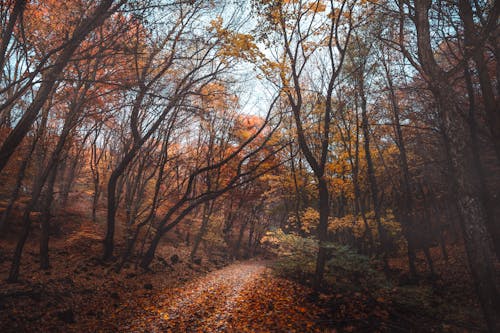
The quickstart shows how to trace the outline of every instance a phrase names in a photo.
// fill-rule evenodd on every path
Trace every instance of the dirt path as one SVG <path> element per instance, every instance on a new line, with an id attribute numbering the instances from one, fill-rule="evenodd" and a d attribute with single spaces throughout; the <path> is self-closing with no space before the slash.
<path id="1" fill-rule="evenodd" d="M 122 329 L 137 331 L 160 332 L 209 332 L 278 331 L 297 332 L 314 331 L 314 309 L 311 304 L 305 304 L 305 297 L 308 292 L 288 281 L 276 278 L 271 276 L 265 262 L 261 261 L 248 261 L 234 264 L 190 282 L 179 288 L 169 290 L 152 301 L 145 314 L 135 319 Z"/>

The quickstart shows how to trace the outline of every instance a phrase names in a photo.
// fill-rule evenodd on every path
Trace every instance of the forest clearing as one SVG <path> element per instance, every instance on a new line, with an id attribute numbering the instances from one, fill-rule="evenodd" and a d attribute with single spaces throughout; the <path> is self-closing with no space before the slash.
<path id="1" fill-rule="evenodd" d="M 499 1 L 387 0 L 96 0 L 0 0 L 0 332 L 500 332 L 500 52 Z"/>

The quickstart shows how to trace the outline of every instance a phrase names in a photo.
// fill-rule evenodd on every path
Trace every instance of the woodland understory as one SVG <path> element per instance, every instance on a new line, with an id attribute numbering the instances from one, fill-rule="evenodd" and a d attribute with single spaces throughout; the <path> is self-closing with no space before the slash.
<path id="1" fill-rule="evenodd" d="M 500 54 L 499 1 L 434 0 L 172 0 L 75 0 L 63 1 L 1 0 L 0 9 L 0 332 L 500 332 Z"/>

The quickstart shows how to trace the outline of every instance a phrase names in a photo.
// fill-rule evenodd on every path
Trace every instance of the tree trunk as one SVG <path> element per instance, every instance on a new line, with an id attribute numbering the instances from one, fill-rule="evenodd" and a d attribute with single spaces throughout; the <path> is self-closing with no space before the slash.
<path id="1" fill-rule="evenodd" d="M 364 140 L 364 148 L 367 167 L 368 179 L 370 187 L 370 191 L 374 209 L 374 216 L 378 231 L 381 245 L 381 252 L 385 271 L 388 272 L 389 268 L 387 254 L 389 242 L 387 231 L 381 222 L 381 214 L 380 209 L 378 187 L 370 149 L 370 139 L 369 126 L 367 112 L 366 97 L 364 91 L 364 81 L 363 74 L 361 73 L 358 84 L 360 91 L 362 118 L 362 128 Z"/>
<path id="2" fill-rule="evenodd" d="M 295 165 L 293 153 L 293 147 L 291 142 L 289 146 L 290 148 L 290 163 L 292 176 L 295 190 L 295 203 L 294 207 L 295 211 L 295 215 L 297 223 L 296 229 L 299 234 L 303 235 L 302 224 L 300 213 L 301 203 L 302 199 L 300 194 L 301 190 L 299 189 L 296 170 Z"/>
<path id="3" fill-rule="evenodd" d="M 92 200 L 92 220 L 95 224 L 97 219 L 96 213 L 100 195 L 100 183 L 99 172 L 100 171 L 96 170 L 93 180 L 94 190 L 94 192 Z"/>
<path id="4" fill-rule="evenodd" d="M 319 214 L 318 237 L 319 245 L 318 252 L 316 260 L 316 267 L 314 279 L 313 283 L 316 290 L 319 290 L 323 279 L 325 269 L 325 265 L 328 254 L 328 249 L 327 245 L 328 237 L 327 231 L 328 227 L 328 220 L 330 212 L 329 199 L 329 194 L 326 180 L 322 177 L 321 177 L 318 184 L 319 206 Z"/>
<path id="5" fill-rule="evenodd" d="M 11 265 L 8 280 L 10 282 L 17 282 L 19 275 L 19 271 L 23 249 L 28 237 L 31 230 L 31 219 L 30 215 L 34 210 L 39 199 L 44 185 L 50 171 L 55 163 L 55 155 L 54 152 L 50 161 L 49 160 L 49 164 L 44 170 L 37 178 L 34 185 L 32 192 L 30 201 L 25 209 L 23 216 L 23 230 L 18 241 L 14 254 Z"/>
<path id="6" fill-rule="evenodd" d="M 119 200 L 118 196 L 116 195 L 118 182 L 120 178 L 126 169 L 133 160 L 146 141 L 152 136 L 159 127 L 169 112 L 174 107 L 176 98 L 173 98 L 169 104 L 156 119 L 145 134 L 140 138 L 137 129 L 137 128 L 131 125 L 131 129 L 134 134 L 134 142 L 132 147 L 125 155 L 118 165 L 113 171 L 108 182 L 108 192 L 107 229 L 103 243 L 104 247 L 103 260 L 109 260 L 113 255 L 116 212 Z M 134 123 L 133 119 L 136 118 L 146 93 L 145 87 L 143 87 L 136 98 L 132 112 L 131 118 L 131 122 Z M 175 122 L 176 114 L 174 113 L 172 120 L 173 125 Z M 122 184 L 118 187 L 121 188 Z"/>
<path id="7" fill-rule="evenodd" d="M 79 150 L 69 164 L 69 170 L 64 170 L 62 175 L 64 180 L 61 193 L 60 200 L 62 207 L 66 207 L 67 205 L 68 198 L 73 186 L 73 184 L 77 174 L 77 167 L 80 160 L 80 154 L 82 150 Z M 69 156 L 65 159 L 69 159 Z"/>
<path id="8" fill-rule="evenodd" d="M 448 253 L 446 247 L 445 231 L 444 228 L 441 228 L 440 231 L 440 246 L 443 257 L 444 258 L 447 263 L 449 259 Z"/>
<path id="9" fill-rule="evenodd" d="M 18 196 L 26 170 L 29 165 L 32 155 L 36 151 L 35 157 L 37 157 L 37 161 L 34 162 L 40 164 L 40 166 L 44 162 L 40 155 L 36 149 L 39 141 L 43 136 L 45 132 L 47 124 L 48 118 L 48 114 L 50 107 L 49 103 L 42 111 L 40 124 L 33 139 L 30 150 L 28 154 L 23 161 L 23 162 L 18 173 L 18 177 L 16 181 L 16 186 L 12 194 L 7 208 L 2 215 L 2 219 L 0 222 L 0 226 L 4 225 L 6 220 L 8 218 Z"/>
<path id="10" fill-rule="evenodd" d="M 476 117 L 476 106 L 472 80 L 469 69 L 465 67 L 464 72 L 464 76 L 468 93 L 469 107 L 468 120 L 472 149 L 472 155 L 474 170 L 479 183 L 481 198 L 485 207 L 486 217 L 486 226 L 491 236 L 493 243 L 497 259 L 500 259 L 500 225 L 495 219 L 492 196 L 487 186 L 487 182 L 483 165 L 480 156 L 480 149 L 481 145 L 479 139 Z"/>
<path id="11" fill-rule="evenodd" d="M 125 156 L 119 164 L 113 171 L 110 176 L 108 183 L 107 212 L 107 229 L 105 237 L 103 241 L 104 249 L 103 260 L 108 260 L 112 258 L 114 249 L 114 241 L 115 225 L 116 213 L 118 202 L 116 196 L 116 189 L 118 182 L 118 180 L 134 157 L 139 148 L 136 144 Z"/>
<path id="12" fill-rule="evenodd" d="M 491 249 L 491 239 L 486 227 L 487 214 L 482 202 L 478 186 L 474 184 L 471 162 L 471 153 L 468 149 L 466 139 L 468 137 L 462 121 L 459 110 L 454 104 L 454 92 L 447 86 L 441 86 L 436 93 L 447 139 L 451 165 L 455 179 L 453 186 L 455 190 L 461 226 L 470 268 L 490 332 L 500 332 L 500 296 L 496 284 L 493 262 L 494 255 Z"/>
<path id="13" fill-rule="evenodd" d="M 193 246 L 192 250 L 190 254 L 190 258 L 192 261 L 195 257 L 197 251 L 201 241 L 206 233 L 207 232 L 209 223 L 213 208 L 214 203 L 213 201 L 211 202 L 207 202 L 204 204 L 203 211 L 202 222 L 199 230 L 194 240 Z"/>
<path id="14" fill-rule="evenodd" d="M 481 29 L 475 26 L 472 8 L 469 0 L 458 0 L 459 13 L 463 24 L 464 32 L 465 52 L 468 53 L 475 63 L 485 110 L 487 116 L 493 143 L 498 158 L 500 161 L 500 107 L 494 93 L 492 82 L 485 58 L 485 53 L 488 52 L 484 44 L 487 36 L 478 35 L 477 31 L 485 31 L 485 28 Z M 492 19 L 497 22 L 500 9 L 500 5 L 496 2 L 491 10 Z"/>
<path id="15" fill-rule="evenodd" d="M 149 247 L 146 253 L 144 254 L 142 259 L 140 265 L 143 269 L 148 269 L 149 266 L 154 258 L 155 253 L 160 241 L 163 234 L 160 230 L 158 230 L 151 242 Z"/>
<path id="16" fill-rule="evenodd" d="M 55 165 L 51 169 L 46 190 L 46 195 L 43 212 L 41 219 L 41 227 L 40 250 L 40 268 L 45 270 L 49 269 L 50 265 L 49 260 L 49 246 L 50 228 L 51 208 L 53 200 L 53 191 L 57 173 L 57 166 Z"/>
<path id="17" fill-rule="evenodd" d="M 471 273 L 476 287 L 479 300 L 483 309 L 488 328 L 492 332 L 500 332 L 500 296 L 496 284 L 496 279 L 492 264 L 494 255 L 491 249 L 491 240 L 486 228 L 486 214 L 481 198 L 471 163 L 470 139 L 464 123 L 464 118 L 455 102 L 455 93 L 447 79 L 447 74 L 438 65 L 434 57 L 431 45 L 429 14 L 431 1 L 415 1 L 415 24 L 417 32 L 417 42 L 419 59 L 423 69 L 430 79 L 429 85 L 438 103 L 440 117 L 444 128 L 444 132 L 450 165 L 454 177 L 453 190 L 455 195 Z"/>
<path id="18" fill-rule="evenodd" d="M 244 233 L 248 224 L 250 219 L 255 218 L 252 216 L 245 218 L 244 221 L 240 227 L 240 228 L 237 241 L 234 247 L 233 257 L 238 258 L 240 258 L 239 252 L 243 239 Z"/>
<path id="19" fill-rule="evenodd" d="M 359 181 L 359 136 L 360 132 L 359 119 L 359 114 L 356 106 L 355 111 L 356 134 L 354 144 L 354 156 L 352 156 L 351 147 L 347 142 L 351 140 L 348 132 L 348 136 L 347 140 L 343 138 L 344 143 L 345 147 L 349 154 L 349 160 L 352 170 L 352 179 L 354 191 L 355 218 L 358 219 L 358 212 L 361 216 L 365 229 L 363 236 L 363 240 L 368 240 L 368 248 L 365 252 L 370 255 L 375 247 L 373 234 L 368 222 L 366 215 L 366 210 L 364 201 L 362 198 L 360 186 Z M 341 119 L 345 122 L 344 118 Z M 361 247 L 364 249 L 364 246 Z"/>
<path id="20" fill-rule="evenodd" d="M 31 159 L 31 157 L 36 146 L 37 139 L 35 138 L 30 150 L 24 159 L 21 165 L 16 179 L 16 183 L 13 191 L 10 196 L 8 204 L 5 210 L 2 214 L 0 220 L 0 232 L 4 231 L 6 226 L 6 222 L 10 216 L 10 215 L 15 203 L 19 196 L 20 191 L 26 172 L 28 166 Z"/>
<path id="21" fill-rule="evenodd" d="M 417 278 L 417 272 L 415 264 L 417 247 L 415 243 L 414 235 L 415 229 L 413 217 L 413 202 L 411 186 L 410 173 L 408 165 L 408 159 L 403 135 L 400 122 L 400 115 L 398 102 L 396 96 L 390 71 L 385 59 L 383 59 L 383 64 L 385 69 L 389 90 L 392 109 L 396 141 L 399 152 L 399 162 L 402 175 L 401 179 L 402 205 L 400 214 L 402 230 L 407 242 L 407 253 L 409 270 L 411 278 Z"/>
<path id="22" fill-rule="evenodd" d="M 5 28 L 2 28 L 3 32 L 0 41 L 0 71 L 4 72 L 3 71 L 6 60 L 5 58 L 7 51 L 8 46 L 11 40 L 12 33 L 13 33 L 16 22 L 21 20 L 25 9 L 26 4 L 26 0 L 18 0 L 14 2 L 14 6 L 10 15 L 9 20 Z"/>
<path id="23" fill-rule="evenodd" d="M 19 268 L 23 249 L 31 228 L 31 220 L 30 215 L 34 210 L 38 202 L 43 189 L 43 187 L 53 168 L 57 169 L 60 156 L 64 148 L 66 140 L 70 132 L 74 125 L 75 119 L 79 108 L 72 108 L 70 112 L 65 120 L 63 128 L 53 152 L 52 152 L 46 166 L 42 170 L 35 181 L 30 201 L 25 210 L 23 218 L 23 231 L 17 244 L 12 262 L 8 280 L 10 282 L 16 282 L 19 275 Z"/>
<path id="24" fill-rule="evenodd" d="M 28 209 L 27 209 L 23 217 L 24 226 L 16 247 L 12 261 L 7 282 L 14 283 L 18 281 L 21 259 L 25 243 L 28 238 L 31 227 L 31 222 Z"/>
<path id="25" fill-rule="evenodd" d="M 229 211 L 224 223 L 224 229 L 222 230 L 223 234 L 224 241 L 225 241 L 228 247 L 231 247 L 232 230 L 233 228 L 234 221 L 238 215 L 238 213 L 243 206 L 244 202 L 243 198 L 240 199 L 237 206 L 235 210 L 233 210 L 232 205 L 233 202 L 231 197 L 231 200 L 229 206 Z"/>
<path id="26" fill-rule="evenodd" d="M 247 252 L 249 257 L 251 257 L 254 255 L 253 250 L 253 243 L 255 232 L 256 219 L 253 219 L 250 223 L 249 233 L 248 235 L 248 239 Z"/>

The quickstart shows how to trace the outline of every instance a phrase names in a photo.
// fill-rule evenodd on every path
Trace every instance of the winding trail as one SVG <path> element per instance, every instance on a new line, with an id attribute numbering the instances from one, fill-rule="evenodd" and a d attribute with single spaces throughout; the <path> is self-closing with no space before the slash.
<path id="1" fill-rule="evenodd" d="M 223 331 L 228 328 L 238 303 L 238 299 L 242 290 L 252 288 L 252 283 L 256 281 L 265 271 L 266 267 L 263 262 L 251 261 L 231 265 L 220 270 L 211 273 L 197 280 L 190 282 L 180 289 L 177 297 L 169 300 L 162 306 L 163 318 L 168 319 L 166 328 L 170 328 L 174 331 L 197 331 L 203 329 L 203 331 Z"/>
<path id="2" fill-rule="evenodd" d="M 270 274 L 265 261 L 254 260 L 236 263 L 189 282 L 179 288 L 170 289 L 154 299 L 144 315 L 136 319 L 125 328 L 132 331 L 153 332 L 241 332 L 245 331 L 254 332 L 299 332 L 314 331 L 314 311 L 308 312 L 312 305 L 304 303 L 308 291 L 288 281 L 274 277 Z"/>

